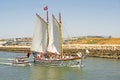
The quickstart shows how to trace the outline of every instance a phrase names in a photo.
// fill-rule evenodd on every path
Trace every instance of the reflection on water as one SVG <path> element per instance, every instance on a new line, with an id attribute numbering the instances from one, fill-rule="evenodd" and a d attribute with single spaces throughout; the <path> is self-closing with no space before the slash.
<path id="1" fill-rule="evenodd" d="M 40 66 L 39 64 L 35 64 L 33 63 L 31 64 L 33 65 L 24 67 L 14 66 L 0 65 L 0 80 L 120 80 L 120 60 L 110 59 L 93 58 L 86 58 L 88 59 L 84 60 L 84 67 L 82 69 L 78 68 L 62 67 L 56 67 Z M 23 54 L 15 53 L 5 52 L 0 52 L 0 58 L 13 58 L 17 56 L 22 56 L 26 54 Z"/>
<path id="2" fill-rule="evenodd" d="M 72 79 L 78 80 L 79 78 L 78 77 L 80 76 L 78 76 L 80 73 L 80 69 L 78 68 L 74 68 L 60 67 L 55 67 L 41 66 L 37 64 L 35 64 L 34 67 L 31 68 L 31 72 L 32 70 L 31 75 L 31 80 L 74 80 Z"/>

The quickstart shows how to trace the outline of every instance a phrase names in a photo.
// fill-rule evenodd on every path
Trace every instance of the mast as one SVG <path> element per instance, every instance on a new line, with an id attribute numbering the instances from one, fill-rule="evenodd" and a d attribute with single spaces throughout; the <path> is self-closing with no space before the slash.
<path id="1" fill-rule="evenodd" d="M 45 6 L 44 9 L 45 12 L 46 10 L 46 16 L 47 28 L 46 27 L 47 31 L 47 34 L 49 34 L 48 29 L 49 21 L 48 10 L 48 6 Z M 49 35 L 47 35 L 47 45 L 48 47 L 49 39 Z"/>
<path id="2" fill-rule="evenodd" d="M 48 11 L 47 9 L 46 14 L 46 20 L 48 24 L 49 22 Z"/>
<path id="3" fill-rule="evenodd" d="M 64 55 L 63 52 L 62 41 L 63 43 L 62 38 L 62 26 L 61 17 L 61 13 L 59 13 L 59 21 L 60 33 L 60 41 L 61 53 L 61 57 L 62 59 Z"/>

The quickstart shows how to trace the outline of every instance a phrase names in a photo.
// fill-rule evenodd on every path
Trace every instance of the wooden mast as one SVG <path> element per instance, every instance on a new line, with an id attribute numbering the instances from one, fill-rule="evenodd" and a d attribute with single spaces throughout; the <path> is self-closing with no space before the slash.
<path id="1" fill-rule="evenodd" d="M 47 45 L 48 47 L 49 39 L 49 34 L 48 30 L 49 20 L 48 10 L 48 6 L 45 6 L 44 9 L 45 12 L 46 10 L 46 16 L 47 28 L 46 27 L 47 31 L 47 35 L 48 33 L 47 38 Z"/>
<path id="2" fill-rule="evenodd" d="M 63 52 L 62 41 L 63 43 L 62 38 L 62 26 L 61 17 L 61 13 L 59 13 L 59 21 L 60 33 L 60 41 L 61 53 L 61 57 L 62 59 L 64 55 Z"/>
<path id="3" fill-rule="evenodd" d="M 47 25 L 49 22 L 48 11 L 47 9 L 46 13 L 47 11 L 46 16 Z"/>

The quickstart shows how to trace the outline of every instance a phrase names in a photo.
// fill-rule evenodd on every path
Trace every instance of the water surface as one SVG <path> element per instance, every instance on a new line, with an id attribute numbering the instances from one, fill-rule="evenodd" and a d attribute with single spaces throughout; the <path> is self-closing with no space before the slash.
<path id="1" fill-rule="evenodd" d="M 24 67 L 16 66 L 4 65 L 0 65 L 0 80 L 120 80 L 120 60 L 110 59 L 93 58 L 86 58 L 88 59 L 84 60 L 84 67 L 80 69 L 81 68 L 77 68 L 61 67 L 55 67 L 41 66 L 38 64 L 30 63 L 33 65 Z M 0 58 L 13 58 L 17 56 L 22 56 L 26 54 L 21 53 L 2 52 L 0 52 L 0 53 Z M 32 59 L 32 56 L 31 57 Z"/>

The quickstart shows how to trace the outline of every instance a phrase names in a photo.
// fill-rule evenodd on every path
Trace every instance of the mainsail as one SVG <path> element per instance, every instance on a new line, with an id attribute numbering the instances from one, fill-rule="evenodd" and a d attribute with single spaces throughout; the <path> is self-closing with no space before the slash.
<path id="1" fill-rule="evenodd" d="M 52 16 L 53 26 L 51 26 L 51 28 L 49 32 L 49 42 L 48 49 L 46 49 L 50 52 L 57 54 L 61 54 L 61 50 L 60 41 L 60 26 L 59 28 L 60 24 L 59 23 L 54 16 Z"/>
<path id="2" fill-rule="evenodd" d="M 56 18 L 53 16 L 52 15 L 53 25 L 51 26 L 48 27 L 50 28 L 46 27 L 49 25 L 37 14 L 36 15 L 36 20 L 34 32 L 33 37 L 32 45 L 31 49 L 32 51 L 46 53 L 46 51 L 57 54 L 60 54 L 61 53 L 60 40 L 60 26 L 59 28 L 60 25 Z M 49 36 L 49 42 L 48 39 L 48 34 Z M 49 30 L 49 34 L 48 32 Z"/>
<path id="3" fill-rule="evenodd" d="M 36 15 L 36 21 L 34 31 L 32 43 L 31 50 L 37 52 L 45 53 L 48 45 L 48 39 L 47 41 L 48 37 L 47 25 L 48 25 L 37 13 Z"/>

